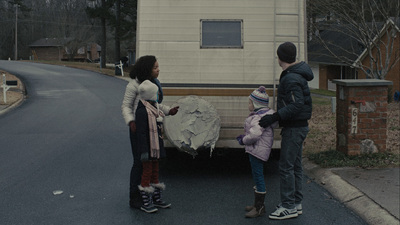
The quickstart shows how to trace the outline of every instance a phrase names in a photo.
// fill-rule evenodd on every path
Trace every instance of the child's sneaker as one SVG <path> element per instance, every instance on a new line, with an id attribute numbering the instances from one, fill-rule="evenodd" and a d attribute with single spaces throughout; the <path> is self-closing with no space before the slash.
<path id="1" fill-rule="evenodd" d="M 298 216 L 297 210 L 296 208 L 292 209 L 287 209 L 283 207 L 280 207 L 274 212 L 269 215 L 269 218 L 272 219 L 276 219 L 281 220 L 285 219 L 294 218 Z"/>

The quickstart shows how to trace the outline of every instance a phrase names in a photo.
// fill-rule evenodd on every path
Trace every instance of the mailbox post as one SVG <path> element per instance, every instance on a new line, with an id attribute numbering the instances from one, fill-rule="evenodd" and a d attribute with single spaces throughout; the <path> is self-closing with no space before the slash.
<path id="1" fill-rule="evenodd" d="M 121 60 L 118 62 L 120 63 L 116 62 L 115 65 L 115 75 L 120 75 L 124 76 L 123 68 L 123 64 Z"/>
<path id="2" fill-rule="evenodd" d="M 382 152 L 386 152 L 387 130 L 387 106 L 388 86 L 392 85 L 392 81 L 373 79 L 348 79 L 344 80 L 334 80 L 337 86 L 336 97 L 337 101 L 336 110 L 337 141 L 336 145 L 336 149 L 348 155 L 357 155 L 367 153 Z"/>
<path id="3" fill-rule="evenodd" d="M 3 85 L 2 83 L 3 91 L 4 103 L 8 103 L 7 102 L 6 92 L 12 87 L 16 87 L 18 85 L 18 81 L 16 80 L 7 81 L 6 79 L 6 75 L 4 73 L 3 76 Z"/>

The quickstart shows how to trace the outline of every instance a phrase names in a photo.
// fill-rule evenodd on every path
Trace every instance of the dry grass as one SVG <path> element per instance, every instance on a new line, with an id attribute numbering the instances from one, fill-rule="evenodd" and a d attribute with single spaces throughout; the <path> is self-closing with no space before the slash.
<path id="1" fill-rule="evenodd" d="M 330 150 L 336 148 L 336 114 L 332 112 L 331 105 L 323 104 L 313 104 L 313 112 L 312 117 L 309 122 L 310 131 L 305 141 L 304 146 L 304 154 L 307 155 L 307 154 Z M 327 98 L 326 101 L 330 101 Z"/>
<path id="2" fill-rule="evenodd" d="M 387 120 L 388 126 L 388 138 L 387 151 L 396 154 L 400 155 L 400 103 L 398 102 L 396 103 L 392 103 L 388 105 L 388 116 Z"/>
<path id="3" fill-rule="evenodd" d="M 108 66 L 105 68 L 100 68 L 100 65 L 97 63 L 76 62 L 63 61 L 30 61 L 28 62 L 44 63 L 48 64 L 57 65 L 67 66 L 69 67 L 81 69 L 88 70 L 108 75 L 113 76 L 115 75 L 115 68 L 112 66 Z M 124 73 L 127 77 L 130 70 L 130 68 L 124 68 Z"/>
<path id="4" fill-rule="evenodd" d="M 304 152 L 305 155 L 336 149 L 336 114 L 332 113 L 332 109 L 330 99 L 313 98 L 313 114 L 311 120 L 309 121 L 310 131 L 305 141 Z M 396 155 L 400 154 L 400 106 L 398 102 L 393 102 L 388 105 L 388 112 L 387 125 L 388 129 L 387 150 L 388 153 L 392 153 Z"/>

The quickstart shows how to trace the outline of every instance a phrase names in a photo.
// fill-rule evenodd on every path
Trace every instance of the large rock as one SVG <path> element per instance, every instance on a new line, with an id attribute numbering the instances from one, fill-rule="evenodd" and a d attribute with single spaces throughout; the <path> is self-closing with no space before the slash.
<path id="1" fill-rule="evenodd" d="M 188 96 L 178 100 L 174 105 L 180 106 L 177 114 L 173 116 L 167 116 L 164 120 L 164 127 L 165 133 L 170 142 L 180 150 L 194 156 L 198 155 L 198 150 L 209 148 L 213 151 L 215 144 L 219 137 L 220 125 L 220 118 L 214 106 L 205 100 L 197 96 Z"/>

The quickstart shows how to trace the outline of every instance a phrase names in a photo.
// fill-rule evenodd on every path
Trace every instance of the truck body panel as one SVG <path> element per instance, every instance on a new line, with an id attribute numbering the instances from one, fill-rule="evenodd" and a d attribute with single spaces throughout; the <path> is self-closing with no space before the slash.
<path id="1" fill-rule="evenodd" d="M 138 7 L 136 49 L 136 58 L 146 55 L 155 55 L 160 65 L 160 78 L 164 92 L 164 104 L 172 105 L 179 98 L 189 95 L 196 95 L 204 98 L 216 107 L 221 119 L 220 137 L 216 147 L 225 148 L 242 148 L 234 138 L 243 132 L 244 121 L 248 114 L 248 97 L 252 91 L 262 85 L 266 87 L 270 96 L 270 107 L 275 109 L 275 90 L 281 70 L 277 61 L 276 50 L 280 43 L 291 41 L 297 46 L 297 61 L 306 61 L 305 0 L 201 0 L 138 0 Z M 280 148 L 280 137 L 278 129 L 275 135 L 276 141 L 274 148 Z M 230 45 L 230 37 L 237 37 L 235 44 Z M 211 47 L 206 41 L 211 40 Z M 229 28 L 232 23 L 235 27 Z"/>

